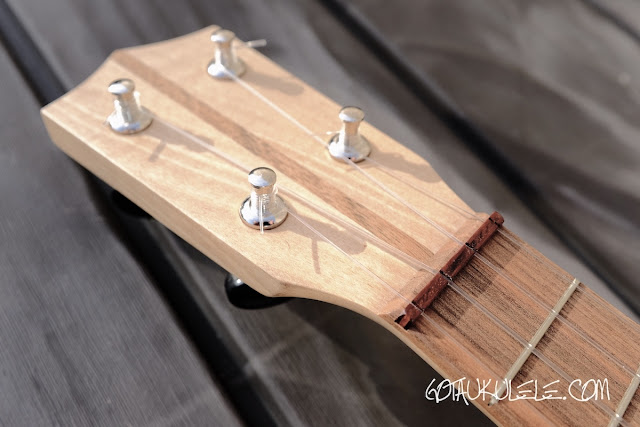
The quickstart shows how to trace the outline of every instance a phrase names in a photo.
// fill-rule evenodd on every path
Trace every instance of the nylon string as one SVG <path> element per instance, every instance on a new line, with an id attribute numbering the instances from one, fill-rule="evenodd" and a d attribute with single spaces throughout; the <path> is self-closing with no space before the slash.
<path id="1" fill-rule="evenodd" d="M 427 217 L 387 186 L 369 174 L 348 158 L 344 161 L 392 197 L 416 214 L 448 238 L 461 245 L 465 244 L 430 218 Z M 262 101 L 316 141 L 326 148 L 327 144 L 321 137 L 312 131 L 244 80 L 227 72 L 229 77 Z M 626 365 L 603 347 L 588 336 L 572 322 L 564 316 L 558 314 L 557 319 L 566 325 L 592 346 L 612 360 L 622 369 L 632 376 L 638 375 L 632 368 Z M 474 252 L 474 256 L 514 286 L 547 311 L 553 310 L 551 306 L 541 300 L 512 278 L 500 268 L 478 252 Z M 556 277 L 565 277 L 568 282 L 571 277 L 567 274 L 559 275 L 560 268 L 556 265 L 541 259 L 525 246 L 516 241 L 505 233 L 499 230 L 504 236 L 534 257 L 544 265 L 556 270 Z M 425 190 L 419 189 L 418 191 L 429 193 L 428 195 L 454 210 L 463 211 L 471 217 L 478 219 L 477 214 L 452 205 Z M 598 301 L 596 296 L 583 290 L 585 289 L 579 286 L 577 290 L 582 292 L 594 301 Z M 375 165 L 383 166 L 382 170 L 388 173 L 389 168 L 367 157 L 365 161 L 370 162 Z M 407 184 L 393 173 L 392 176 L 396 179 Z M 408 184 L 417 189 L 414 185 Z"/>

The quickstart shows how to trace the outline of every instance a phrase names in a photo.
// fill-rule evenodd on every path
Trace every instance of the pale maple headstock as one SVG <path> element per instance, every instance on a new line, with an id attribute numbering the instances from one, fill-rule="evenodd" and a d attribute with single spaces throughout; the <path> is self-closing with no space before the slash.
<path id="1" fill-rule="evenodd" d="M 209 37 L 215 26 L 174 40 L 115 51 L 97 71 L 73 91 L 43 109 L 44 120 L 54 142 L 71 157 L 112 186 L 198 249 L 265 295 L 307 297 L 342 305 L 376 320 L 405 306 L 397 291 L 410 300 L 416 291 L 403 289 L 417 271 L 385 247 L 353 231 L 358 228 L 435 268 L 444 263 L 455 248 L 449 239 L 352 166 L 333 160 L 319 141 L 237 81 L 213 79 L 206 71 L 214 51 Z M 470 210 L 445 184 L 426 161 L 365 122 L 360 130 L 372 144 L 371 160 L 358 165 L 372 177 L 415 206 L 420 212 L 463 240 L 474 231 L 467 218 L 446 204 Z M 340 125 L 337 115 L 340 107 L 251 48 L 236 52 L 248 67 L 241 80 L 325 142 Z M 246 171 L 215 153 L 222 153 L 247 168 L 267 166 L 277 171 L 280 193 L 295 216 L 290 216 L 281 227 L 261 233 L 242 224 L 237 211 L 250 190 Z M 141 103 L 157 117 L 148 129 L 133 135 L 116 134 L 104 122 L 113 109 L 112 97 L 105 88 L 117 78 L 132 78 L 141 96 Z M 373 278 L 371 271 L 396 290 L 389 289 Z M 317 233 L 339 246 L 339 250 Z M 352 225 L 348 228 L 335 217 Z"/>

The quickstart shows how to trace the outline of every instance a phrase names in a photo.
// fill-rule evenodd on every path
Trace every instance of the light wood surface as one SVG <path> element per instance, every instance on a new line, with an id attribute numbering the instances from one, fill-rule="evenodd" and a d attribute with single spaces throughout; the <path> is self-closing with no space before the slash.
<path id="1" fill-rule="evenodd" d="M 182 38 L 144 47 L 116 51 L 102 67 L 77 89 L 42 111 L 51 137 L 65 152 L 141 206 L 199 250 L 267 295 L 297 296 L 331 302 L 363 314 L 387 327 L 447 378 L 492 378 L 505 373 L 520 351 L 522 346 L 474 305 L 447 289 L 427 314 L 434 324 L 422 318 L 415 328 L 405 331 L 392 321 L 418 290 L 405 286 L 417 271 L 371 240 L 366 240 L 327 217 L 326 211 L 371 232 L 384 241 L 437 269 L 457 247 L 438 231 L 356 171 L 328 158 L 325 148 L 235 82 L 212 80 L 204 70 L 211 55 L 210 28 Z M 476 259 L 455 282 L 527 341 L 547 314 L 527 293 L 551 307 L 569 284 L 566 274 L 553 271 L 523 243 L 513 244 L 517 237 L 506 231 L 489 243 L 482 253 L 524 289 L 526 293 Z M 463 241 L 474 231 L 464 216 L 413 189 L 422 187 L 448 203 L 470 210 L 437 175 L 427 162 L 366 123 L 361 130 L 374 145 L 371 158 L 389 167 L 402 177 L 403 183 L 372 166 L 364 169 L 458 238 Z M 293 217 L 280 227 L 263 235 L 242 225 L 236 211 L 247 194 L 246 171 L 228 163 L 163 123 L 171 122 L 249 167 L 269 166 L 275 169 L 283 186 L 294 191 L 286 200 L 293 212 L 340 247 L 348 256 L 324 241 Z M 319 136 L 338 127 L 337 114 L 339 107 L 250 48 L 238 52 L 250 67 L 243 79 Z M 637 327 L 584 289 L 569 304 L 564 315 L 594 341 L 631 367 L 639 360 Z M 556 322 L 541 344 L 541 350 L 573 378 L 609 377 L 612 401 L 603 403 L 615 409 L 630 380 L 573 330 L 567 330 Z M 479 407 L 493 419 L 503 424 L 558 422 L 583 423 L 608 417 L 597 405 L 566 401 L 549 403 L 503 402 L 490 408 L 478 401 Z M 132 77 L 142 95 L 142 103 L 160 118 L 144 133 L 126 137 L 113 133 L 102 124 L 113 107 L 105 85 L 119 77 Z M 536 359 L 531 357 L 517 379 L 559 379 Z M 319 212 L 294 195 L 301 195 L 322 208 Z M 631 418 L 636 412 L 633 401 L 627 414 Z M 595 326 L 604 322 L 610 330 Z M 591 355 L 586 362 L 578 355 Z"/>

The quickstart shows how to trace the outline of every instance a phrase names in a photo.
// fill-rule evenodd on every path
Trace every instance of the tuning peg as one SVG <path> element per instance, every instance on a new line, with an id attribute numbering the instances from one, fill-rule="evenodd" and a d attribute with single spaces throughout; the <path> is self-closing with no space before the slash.
<path id="1" fill-rule="evenodd" d="M 359 127 L 364 118 L 364 113 L 359 107 L 346 106 L 339 113 L 339 117 L 343 124 L 341 130 L 331 138 L 328 145 L 328 149 L 332 157 L 339 160 L 350 159 L 351 161 L 358 162 L 363 160 L 369 155 L 371 148 L 369 143 L 359 132 Z"/>
<path id="2" fill-rule="evenodd" d="M 227 274 L 224 285 L 228 300 L 236 307 L 244 309 L 261 309 L 271 307 L 288 301 L 292 298 L 282 297 L 268 297 L 261 294 L 253 289 L 236 276 L 228 272 Z"/>
<path id="3" fill-rule="evenodd" d="M 151 114 L 141 107 L 136 96 L 134 81 L 128 79 L 121 79 L 113 81 L 109 86 L 108 91 L 115 97 L 114 101 L 115 111 L 109 116 L 107 120 L 111 128 L 118 133 L 129 134 L 140 132 L 148 127 L 153 120 Z"/>
<path id="4" fill-rule="evenodd" d="M 288 213 L 287 208 L 284 202 L 277 194 L 276 185 L 276 175 L 274 171 L 265 167 L 259 167 L 249 172 L 248 180 L 251 185 L 252 189 L 250 196 L 242 203 L 240 210 L 240 216 L 244 223 L 250 227 L 263 230 L 278 227 L 286 218 Z"/>
<path id="5" fill-rule="evenodd" d="M 221 29 L 214 32 L 211 36 L 211 40 L 215 45 L 215 52 L 213 60 L 208 65 L 207 71 L 212 77 L 220 79 L 227 79 L 231 78 L 230 74 L 237 77 L 241 76 L 246 70 L 246 66 L 242 60 L 237 58 L 233 41 L 236 37 L 232 31 Z"/>

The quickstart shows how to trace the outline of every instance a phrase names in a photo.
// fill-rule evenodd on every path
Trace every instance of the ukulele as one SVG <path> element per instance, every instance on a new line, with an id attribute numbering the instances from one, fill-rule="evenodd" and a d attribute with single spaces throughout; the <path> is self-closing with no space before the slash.
<path id="1" fill-rule="evenodd" d="M 73 90 L 41 110 L 50 137 L 69 156 L 130 199 L 186 241 L 266 296 L 311 298 L 345 307 L 382 324 L 448 380 L 448 391 L 470 401 L 499 425 L 640 425 L 640 327 L 510 231 L 507 218 L 473 211 L 443 182 L 428 162 L 364 121 L 364 113 L 358 107 L 340 107 L 235 37 L 232 32 L 211 26 L 193 34 L 160 43 L 115 51 L 95 73 Z"/>

